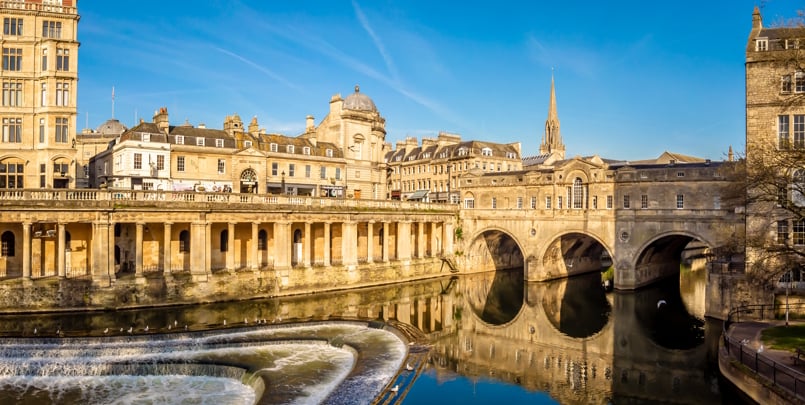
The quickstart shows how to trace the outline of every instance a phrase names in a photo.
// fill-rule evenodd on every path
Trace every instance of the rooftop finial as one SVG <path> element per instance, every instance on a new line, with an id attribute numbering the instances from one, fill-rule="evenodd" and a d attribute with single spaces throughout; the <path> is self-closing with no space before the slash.
<path id="1" fill-rule="evenodd" d="M 355 93 L 356 93 L 360 92 L 360 88 L 359 85 L 355 85 L 355 88 L 354 86 Z"/>

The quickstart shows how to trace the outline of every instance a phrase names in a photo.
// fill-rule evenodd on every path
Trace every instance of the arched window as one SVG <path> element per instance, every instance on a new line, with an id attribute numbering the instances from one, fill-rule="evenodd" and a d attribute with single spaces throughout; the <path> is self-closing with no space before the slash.
<path id="1" fill-rule="evenodd" d="M 224 252 L 228 251 L 228 231 L 229 230 L 225 229 L 221 231 L 220 236 L 220 252 Z"/>
<path id="2" fill-rule="evenodd" d="M 190 235 L 188 231 L 186 230 L 182 230 L 179 235 L 179 252 L 182 253 L 186 253 L 190 252 Z"/>
<path id="3" fill-rule="evenodd" d="M 257 244 L 258 250 L 267 250 L 267 232 L 263 229 L 261 229 L 258 233 L 258 239 Z"/>
<path id="4" fill-rule="evenodd" d="M 583 209 L 584 193 L 584 189 L 581 178 L 576 178 L 573 183 L 572 196 L 572 207 L 575 209 Z"/>
<path id="5" fill-rule="evenodd" d="M 18 188 L 24 188 L 24 184 L 23 180 L 24 176 L 24 161 L 17 159 L 7 159 L 0 162 L 0 189 L 9 188 L 9 189 Z"/>
<path id="6" fill-rule="evenodd" d="M 9 231 L 5 231 L 0 238 L 0 256 L 5 257 L 11 257 L 15 256 L 15 237 L 13 232 Z"/>

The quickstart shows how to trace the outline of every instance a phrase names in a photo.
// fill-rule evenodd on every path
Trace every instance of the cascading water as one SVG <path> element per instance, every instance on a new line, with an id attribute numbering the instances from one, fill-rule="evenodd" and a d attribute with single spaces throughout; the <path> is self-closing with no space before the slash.
<path id="1" fill-rule="evenodd" d="M 159 335 L 94 338 L 0 339 L 0 403 L 211 403 L 220 404 L 267 403 L 369 403 L 397 372 L 406 353 L 406 347 L 397 336 L 387 331 L 369 328 L 362 323 L 322 323 L 309 325 L 286 327 L 248 327 L 240 329 Z M 353 396 L 354 391 L 360 393 L 359 399 Z"/>

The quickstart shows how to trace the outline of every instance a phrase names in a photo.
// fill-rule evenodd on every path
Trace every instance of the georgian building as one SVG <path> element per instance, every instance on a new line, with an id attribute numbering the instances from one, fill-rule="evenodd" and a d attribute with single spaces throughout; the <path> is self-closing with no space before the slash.
<path id="1" fill-rule="evenodd" d="M 76 173 L 75 148 L 77 67 L 78 55 L 77 27 L 79 18 L 74 0 L 20 0 L 0 2 L 0 13 L 3 19 L 2 52 L 2 112 L 0 116 L 0 188 L 65 188 L 74 186 Z"/>
<path id="2" fill-rule="evenodd" d="M 781 271 L 793 270 L 794 280 L 800 280 L 803 263 L 799 257 L 805 248 L 805 220 L 802 215 L 805 204 L 802 198 L 805 175 L 802 151 L 805 147 L 805 49 L 805 27 L 764 27 L 759 8 L 754 8 L 752 26 L 746 49 L 746 166 L 753 178 L 767 180 L 753 184 L 746 209 L 747 251 L 747 264 L 769 272 L 776 268 Z"/>
<path id="3" fill-rule="evenodd" d="M 521 170 L 520 143 L 503 144 L 480 141 L 461 141 L 460 135 L 441 132 L 436 139 L 423 138 L 420 145 L 414 137 L 409 137 L 404 141 L 398 142 L 395 148 L 386 154 L 386 160 L 388 167 L 387 188 L 389 192 L 387 198 L 398 200 L 411 200 L 447 203 L 458 203 L 461 185 L 460 175 L 472 170 L 479 170 L 485 172 L 495 172 Z"/>
<path id="4" fill-rule="evenodd" d="M 311 116 L 306 117 L 306 132 L 296 137 L 266 133 L 260 126 L 255 116 L 246 127 L 238 114 L 226 116 L 222 129 L 214 129 L 201 125 L 195 127 L 187 123 L 176 126 L 170 124 L 168 112 L 164 107 L 155 112 L 152 122 L 141 121 L 138 125 L 123 132 L 109 143 L 108 148 L 90 159 L 89 187 L 107 187 L 116 189 L 227 192 L 377 199 L 385 197 L 386 167 L 382 159 L 385 147 L 385 121 L 378 112 L 373 101 L 356 87 L 355 92 L 345 99 L 338 95 L 332 96 L 329 113 L 317 127 Z"/>

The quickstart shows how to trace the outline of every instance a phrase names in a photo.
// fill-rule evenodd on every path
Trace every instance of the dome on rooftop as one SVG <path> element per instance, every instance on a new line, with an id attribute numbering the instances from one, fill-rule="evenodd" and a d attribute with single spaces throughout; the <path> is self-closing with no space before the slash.
<path id="1" fill-rule="evenodd" d="M 98 127 L 97 126 L 96 132 L 102 135 L 119 135 L 126 131 L 128 128 L 124 125 L 117 119 L 109 119 Z"/>
<path id="2" fill-rule="evenodd" d="M 360 88 L 356 84 L 355 88 L 355 92 L 346 97 L 344 101 L 343 108 L 350 110 L 366 111 L 377 112 L 377 108 L 371 98 L 364 94 L 360 92 Z"/>

